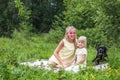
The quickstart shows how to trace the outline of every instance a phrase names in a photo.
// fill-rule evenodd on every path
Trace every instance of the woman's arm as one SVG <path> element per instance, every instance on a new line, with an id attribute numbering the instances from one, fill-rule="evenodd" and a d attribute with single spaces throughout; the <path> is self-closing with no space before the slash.
<path id="1" fill-rule="evenodd" d="M 61 40 L 54 52 L 54 55 L 59 62 L 63 65 L 63 63 L 64 61 L 60 58 L 59 53 L 62 48 L 64 45 L 64 44 L 63 40 Z"/>

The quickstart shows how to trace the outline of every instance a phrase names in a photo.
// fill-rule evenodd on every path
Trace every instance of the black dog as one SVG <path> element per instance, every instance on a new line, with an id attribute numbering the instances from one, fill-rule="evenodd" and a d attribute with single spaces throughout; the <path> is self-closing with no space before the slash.
<path id="1" fill-rule="evenodd" d="M 96 57 L 92 60 L 93 63 L 94 61 L 96 65 L 100 64 L 100 62 L 106 61 L 105 57 L 109 58 L 108 57 L 107 52 L 107 48 L 104 46 L 99 46 L 97 49 L 97 53 Z"/>

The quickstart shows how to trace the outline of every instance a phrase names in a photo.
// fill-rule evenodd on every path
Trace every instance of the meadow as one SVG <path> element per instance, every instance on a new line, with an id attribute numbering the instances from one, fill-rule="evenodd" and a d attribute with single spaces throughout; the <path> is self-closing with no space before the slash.
<path id="1" fill-rule="evenodd" d="M 120 54 L 119 49 L 118 49 L 114 47 L 109 47 L 108 50 L 109 62 L 108 60 L 109 66 L 107 69 L 103 70 L 99 70 L 97 71 L 92 68 L 93 64 L 91 61 L 95 57 L 96 53 L 96 49 L 94 47 L 90 47 L 90 45 L 87 49 L 88 51 L 87 62 L 87 66 L 91 67 L 85 70 L 82 70 L 77 73 L 67 72 L 63 70 L 57 73 L 52 72 L 54 71 L 49 71 L 45 70 L 35 67 L 31 67 L 20 65 L 18 64 L 21 62 L 30 61 L 34 61 L 38 59 L 48 59 L 53 53 L 57 45 L 57 43 L 52 43 L 48 41 L 48 42 L 45 41 L 43 36 L 34 36 L 27 39 L 22 38 L 18 39 L 0 38 L 0 80 L 120 80 Z"/>

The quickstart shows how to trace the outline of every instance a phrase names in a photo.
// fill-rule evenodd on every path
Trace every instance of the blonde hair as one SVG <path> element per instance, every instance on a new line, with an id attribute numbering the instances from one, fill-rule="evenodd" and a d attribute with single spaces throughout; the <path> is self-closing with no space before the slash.
<path id="1" fill-rule="evenodd" d="M 80 36 L 78 39 L 78 41 L 83 41 L 84 47 L 88 46 L 87 45 L 87 37 L 85 36 Z"/>
<path id="2" fill-rule="evenodd" d="M 72 31 L 70 30 L 75 30 L 76 32 L 76 28 L 73 26 L 69 26 L 66 28 L 65 37 L 64 38 L 68 40 L 69 39 L 68 32 Z"/>
<path id="3" fill-rule="evenodd" d="M 69 39 L 68 32 L 72 31 L 70 30 L 75 30 L 76 33 L 76 28 L 73 26 L 69 26 L 66 28 L 65 37 L 64 37 L 67 41 Z M 75 50 L 76 48 L 76 43 L 77 45 L 76 40 L 76 36 L 74 40 Z"/>

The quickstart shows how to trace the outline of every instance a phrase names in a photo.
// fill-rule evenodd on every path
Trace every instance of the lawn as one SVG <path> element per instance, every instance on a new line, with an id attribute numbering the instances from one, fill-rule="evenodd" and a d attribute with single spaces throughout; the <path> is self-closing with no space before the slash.
<path id="1" fill-rule="evenodd" d="M 35 36 L 33 37 L 32 37 L 28 40 L 22 38 L 20 39 L 14 39 L 4 38 L 0 38 L 0 45 L 1 43 L 0 50 L 0 80 L 119 80 L 120 78 L 120 55 L 118 49 L 114 47 L 108 48 L 108 52 L 109 59 L 108 64 L 109 62 L 109 67 L 105 70 L 104 71 L 100 70 L 97 71 L 92 68 L 88 68 L 87 70 L 82 70 L 77 73 L 67 72 L 63 70 L 57 73 L 55 73 L 52 71 L 45 70 L 35 67 L 31 67 L 20 65 L 18 64 L 21 62 L 30 61 L 34 61 L 38 59 L 47 59 L 53 54 L 55 47 L 56 49 L 57 43 L 51 43 L 44 41 L 45 40 L 41 37 L 39 36 Z M 88 52 L 87 61 L 87 66 L 91 67 L 93 66 L 92 59 L 95 57 L 96 53 L 96 49 L 93 47 L 89 47 L 87 48 Z"/>

